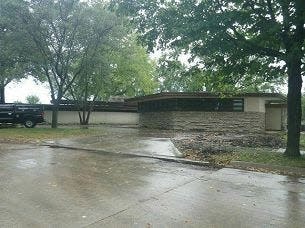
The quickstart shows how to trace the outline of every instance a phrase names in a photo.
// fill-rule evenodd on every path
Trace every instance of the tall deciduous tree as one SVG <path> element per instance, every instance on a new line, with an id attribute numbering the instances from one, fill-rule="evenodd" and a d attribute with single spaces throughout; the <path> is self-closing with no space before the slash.
<path id="1" fill-rule="evenodd" d="M 129 96 L 141 95 L 153 92 L 156 86 L 154 79 L 154 66 L 149 59 L 145 49 L 137 44 L 136 36 L 132 34 L 126 34 L 124 31 L 121 38 L 116 40 L 110 40 L 104 43 L 99 46 L 97 55 L 84 64 L 85 69 L 79 78 L 75 80 L 66 97 L 75 101 L 79 109 L 79 117 L 81 125 L 87 125 L 89 122 L 91 112 L 95 104 L 95 101 L 107 101 L 110 96 Z"/>
<path id="2" fill-rule="evenodd" d="M 138 24 L 138 29 L 143 35 L 143 40 L 151 47 L 156 46 L 161 49 L 175 48 L 183 52 L 190 52 L 193 58 L 197 57 L 206 69 L 216 72 L 223 72 L 223 75 L 238 77 L 252 73 L 256 74 L 267 80 L 278 77 L 284 74 L 288 75 L 288 136 L 285 154 L 289 156 L 300 156 L 299 143 L 300 136 L 302 75 L 304 75 L 305 4 L 305 0 L 186 0 L 182 1 L 158 0 L 151 1 L 141 0 L 114 0 L 114 6 L 119 5 L 123 11 L 131 14 L 133 20 Z"/>
<path id="3" fill-rule="evenodd" d="M 29 66 L 29 60 L 28 55 L 33 49 L 32 45 L 26 38 L 26 33 L 17 21 L 12 17 L 13 13 L 10 7 L 13 4 L 20 4 L 14 0 L 4 0 L 0 2 L 0 103 L 5 103 L 5 88 L 10 82 L 14 80 L 18 80 L 26 76 Z"/>
<path id="4" fill-rule="evenodd" d="M 53 105 L 52 118 L 52 128 L 57 128 L 58 109 L 61 100 L 78 77 L 81 77 L 82 73 L 85 69 L 84 64 L 94 57 L 97 53 L 99 45 L 109 39 L 115 39 L 116 32 L 119 30 L 122 24 L 122 20 L 112 13 L 106 10 L 104 4 L 78 0 L 23 0 L 23 7 L 15 7 L 15 12 L 16 16 L 34 43 L 37 50 L 33 59 L 32 72 L 33 75 L 44 75 L 49 83 Z"/>

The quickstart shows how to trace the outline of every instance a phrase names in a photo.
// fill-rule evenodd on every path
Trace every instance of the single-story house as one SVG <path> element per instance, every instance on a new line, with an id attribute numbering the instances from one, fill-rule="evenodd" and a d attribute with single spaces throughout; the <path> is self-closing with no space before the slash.
<path id="1" fill-rule="evenodd" d="M 106 102 L 96 102 L 93 109 L 90 120 L 90 124 L 112 124 L 137 125 L 141 127 L 165 129 L 190 130 L 207 131 L 262 132 L 268 130 L 286 130 L 287 110 L 286 99 L 283 95 L 276 93 L 254 93 L 232 94 L 221 94 L 201 92 L 193 93 L 180 92 L 176 93 L 165 92 L 161 93 L 131 98 L 124 101 Z M 59 114 L 58 119 L 60 124 L 75 124 L 79 123 L 78 109 L 73 101 L 63 101 L 59 108 Z M 44 105 L 46 121 L 50 123 L 52 114 L 52 105 Z"/>
<path id="2" fill-rule="evenodd" d="M 141 127 L 165 129 L 212 131 L 217 131 L 228 132 L 232 131 L 245 132 L 262 132 L 266 130 L 284 130 L 286 127 L 286 97 L 277 93 L 254 93 L 232 94 L 221 94 L 202 92 L 195 93 L 179 92 L 174 93 L 170 92 L 161 93 L 127 99 L 125 100 L 129 105 L 138 105 L 139 123 Z"/>

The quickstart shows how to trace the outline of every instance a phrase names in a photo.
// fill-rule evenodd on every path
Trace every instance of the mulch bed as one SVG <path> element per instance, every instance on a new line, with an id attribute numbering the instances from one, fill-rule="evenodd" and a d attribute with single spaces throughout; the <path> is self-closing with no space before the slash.
<path id="1" fill-rule="evenodd" d="M 280 135 L 276 134 L 245 134 L 243 135 L 231 133 L 205 132 L 199 133 L 192 133 L 180 135 L 171 139 L 175 145 L 187 158 L 195 160 L 204 160 L 209 161 L 213 160 L 213 155 L 219 155 L 231 153 L 233 152 L 235 147 L 267 148 L 271 148 L 276 149 L 285 147 L 285 141 Z"/>

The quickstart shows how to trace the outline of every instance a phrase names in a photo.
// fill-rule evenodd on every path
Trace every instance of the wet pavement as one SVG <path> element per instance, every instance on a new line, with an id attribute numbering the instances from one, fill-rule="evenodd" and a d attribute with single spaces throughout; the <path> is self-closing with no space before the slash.
<path id="1" fill-rule="evenodd" d="M 305 227 L 305 179 L 278 175 L 252 172 L 230 169 L 215 170 L 201 167 L 166 162 L 154 159 L 123 157 L 117 154 L 92 153 L 80 150 L 71 150 L 27 145 L 23 150 L 22 144 L 16 147 L 2 144 L 0 148 L 0 227 L 7 227 L 181 227 Z"/>
<path id="2" fill-rule="evenodd" d="M 139 154 L 149 156 L 181 157 L 183 157 L 182 153 L 179 152 L 171 141 L 170 136 L 174 134 L 168 133 L 168 131 L 163 134 L 162 135 L 162 131 L 155 131 L 143 129 L 124 128 L 114 127 L 105 127 L 100 128 L 100 134 L 95 136 L 86 137 L 70 139 L 64 139 L 53 141 L 46 142 L 51 144 L 55 144 L 59 146 L 70 146 L 78 148 L 87 149 L 91 149 L 102 150 L 115 153 L 134 154 Z"/>

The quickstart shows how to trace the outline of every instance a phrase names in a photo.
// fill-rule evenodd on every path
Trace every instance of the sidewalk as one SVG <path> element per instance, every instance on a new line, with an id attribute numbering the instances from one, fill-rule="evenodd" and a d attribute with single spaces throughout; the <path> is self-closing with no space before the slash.
<path id="1" fill-rule="evenodd" d="M 217 165 L 210 163 L 207 161 L 198 161 L 189 159 L 185 159 L 183 154 L 175 147 L 171 140 L 171 135 L 161 132 L 142 129 L 126 128 L 116 128 L 110 127 L 102 129 L 104 130 L 101 135 L 90 137 L 85 137 L 73 139 L 65 139 L 53 141 L 47 141 L 42 145 L 53 147 L 78 150 L 79 149 L 99 153 L 110 153 L 124 156 L 149 158 L 172 162 L 202 166 L 206 166 L 218 168 L 223 168 L 224 166 Z M 224 167 L 263 172 L 279 173 L 286 175 L 301 176 L 305 177 L 305 168 L 298 168 L 275 165 L 237 161 L 233 161 Z M 282 153 L 284 151 L 280 149 L 276 152 Z"/>

